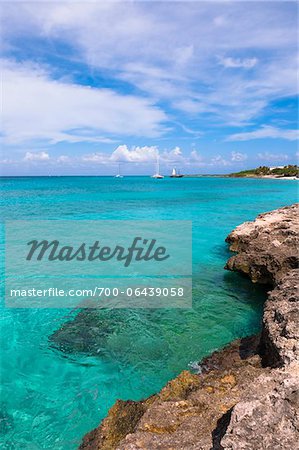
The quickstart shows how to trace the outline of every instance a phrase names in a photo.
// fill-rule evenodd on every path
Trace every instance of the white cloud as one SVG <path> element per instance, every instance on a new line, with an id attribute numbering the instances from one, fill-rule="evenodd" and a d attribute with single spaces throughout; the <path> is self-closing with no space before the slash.
<path id="1" fill-rule="evenodd" d="M 266 152 L 262 153 L 258 153 L 257 157 L 261 160 L 269 162 L 274 162 L 287 161 L 289 158 L 290 157 L 286 154 L 281 154 L 275 153 Z"/>
<path id="2" fill-rule="evenodd" d="M 247 158 L 247 154 L 238 152 L 232 152 L 231 155 L 231 161 L 236 162 L 242 162 L 246 160 Z"/>
<path id="3" fill-rule="evenodd" d="M 136 162 L 141 163 L 146 162 L 155 161 L 159 152 L 157 147 L 155 146 L 132 147 L 130 150 L 126 145 L 119 145 L 116 149 L 112 154 L 110 158 L 111 161 L 115 161 Z"/>
<path id="4" fill-rule="evenodd" d="M 11 63 L 4 61 L 2 65 L 3 94 L 2 109 L 2 122 L 4 139 L 4 143 L 13 144 L 36 140 L 43 140 L 53 143 L 64 141 L 71 142 L 107 142 L 107 134 L 115 136 L 125 135 L 157 137 L 163 132 L 162 122 L 166 120 L 165 114 L 148 100 L 130 95 L 121 95 L 110 89 L 99 89 L 87 87 L 51 79 L 50 75 L 38 67 Z"/>
<path id="5" fill-rule="evenodd" d="M 231 165 L 231 162 L 223 158 L 221 155 L 217 155 L 209 160 L 205 160 L 197 151 L 193 149 L 190 154 L 186 154 L 177 146 L 169 150 L 161 150 L 156 146 L 129 147 L 126 145 L 120 145 L 110 154 L 101 153 L 101 152 L 85 155 L 80 159 L 84 162 L 92 162 L 109 165 L 118 162 L 123 163 L 146 164 L 151 164 L 156 162 L 158 156 L 159 156 L 160 162 L 164 166 L 177 164 L 181 167 L 187 166 L 198 167 L 220 166 L 221 167 Z M 240 153 L 235 156 L 241 158 L 246 156 Z"/>
<path id="6" fill-rule="evenodd" d="M 83 162 L 88 162 L 103 163 L 105 164 L 110 161 L 108 160 L 110 159 L 109 155 L 99 152 L 97 152 L 95 153 L 83 155 L 81 159 L 82 159 Z"/>
<path id="7" fill-rule="evenodd" d="M 190 154 L 190 162 L 193 163 L 201 163 L 203 162 L 203 158 L 202 157 L 196 150 L 192 150 Z"/>
<path id="8" fill-rule="evenodd" d="M 218 27 L 219 27 L 223 26 L 227 24 L 227 20 L 225 16 L 216 16 L 213 20 L 213 24 Z"/>
<path id="9" fill-rule="evenodd" d="M 57 158 L 57 162 L 62 163 L 66 163 L 71 161 L 71 158 L 70 157 L 65 155 L 62 155 Z"/>
<path id="10" fill-rule="evenodd" d="M 171 152 L 175 157 L 182 155 L 182 151 L 181 151 L 180 147 L 176 146 Z"/>
<path id="11" fill-rule="evenodd" d="M 292 141 L 299 139 L 299 131 L 294 129 L 281 129 L 270 126 L 263 126 L 259 129 L 254 131 L 241 133 L 237 133 L 229 136 L 226 140 L 229 141 L 245 141 L 257 139 L 270 138 L 278 138 Z"/>
<path id="12" fill-rule="evenodd" d="M 227 166 L 231 165 L 231 162 L 225 159 L 220 155 L 217 155 L 211 159 L 211 163 L 209 163 L 213 166 Z"/>
<path id="13" fill-rule="evenodd" d="M 219 57 L 219 63 L 225 67 L 226 68 L 244 68 L 248 69 L 252 68 L 257 64 L 258 60 L 258 59 L 254 57 L 252 58 L 248 58 L 240 59 L 242 58 L 223 57 Z"/>
<path id="14" fill-rule="evenodd" d="M 43 151 L 39 152 L 26 152 L 25 156 L 24 157 L 24 161 L 49 161 L 50 159 L 49 155 L 47 152 Z"/>
<path id="15" fill-rule="evenodd" d="M 176 63 L 179 66 L 187 67 L 186 66 L 192 59 L 194 55 L 194 45 L 186 45 L 188 46 L 178 47 L 175 51 L 175 53 Z"/>
<path id="16" fill-rule="evenodd" d="M 167 163 L 174 163 L 187 164 L 189 159 L 184 156 L 180 147 L 177 146 L 170 150 L 164 150 L 161 154 L 161 161 Z"/>
<path id="17" fill-rule="evenodd" d="M 82 2 L 34 4 L 29 3 L 7 4 L 3 16 L 3 35 L 7 46 L 15 35 L 22 39 L 23 34 L 52 42 L 62 42 L 71 48 L 73 58 L 88 65 L 88 71 L 97 81 L 97 70 L 107 71 L 112 78 L 126 81 L 156 101 L 165 100 L 173 109 L 203 116 L 208 112 L 216 122 L 240 125 L 250 121 L 262 112 L 273 99 L 294 95 L 297 91 L 296 32 L 296 5 L 291 2 L 269 2 L 251 3 L 250 8 L 244 9 L 244 2 L 228 2 L 216 3 L 210 2 L 188 2 L 188 9 L 183 2 L 177 2 L 174 9 L 171 2 L 157 2 L 153 5 L 148 2 Z M 223 66 L 237 69 L 233 71 L 219 70 L 219 64 L 214 55 L 222 55 Z M 161 117 L 153 121 L 160 124 Z M 245 70 L 253 67 L 255 71 Z"/>
<path id="18" fill-rule="evenodd" d="M 91 153 L 87 153 L 80 156 L 71 156 L 61 155 L 57 157 L 50 157 L 48 153 L 44 151 L 38 152 L 27 152 L 23 160 L 29 162 L 38 162 L 47 161 L 53 165 L 58 164 L 74 164 L 78 165 L 88 163 L 103 164 L 108 166 L 117 163 L 125 163 L 144 164 L 156 162 L 158 156 L 159 156 L 161 164 L 167 165 L 176 163 L 182 166 L 186 166 L 190 165 L 195 166 L 206 166 L 210 164 L 209 162 L 205 162 L 203 158 L 196 150 L 192 150 L 189 155 L 184 153 L 178 145 L 172 149 L 168 150 L 165 149 L 161 151 L 157 146 L 133 146 L 131 148 L 124 144 L 118 146 L 115 150 L 110 153 L 100 151 Z M 12 161 L 8 160 L 4 163 L 11 163 Z"/>
<path id="19" fill-rule="evenodd" d="M 3 158 L 5 159 L 0 160 L 0 164 L 6 164 L 8 165 L 17 163 L 15 162 L 17 161 L 7 158 Z"/>

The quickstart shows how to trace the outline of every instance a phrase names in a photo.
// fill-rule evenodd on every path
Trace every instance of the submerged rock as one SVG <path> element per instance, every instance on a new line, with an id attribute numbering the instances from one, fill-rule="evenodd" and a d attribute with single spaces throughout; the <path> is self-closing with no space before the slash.
<path id="1" fill-rule="evenodd" d="M 125 311 L 121 310 L 109 310 L 85 309 L 80 311 L 72 318 L 66 322 L 56 331 L 49 337 L 50 343 L 64 353 L 84 353 L 94 356 L 98 356 L 106 353 L 108 338 L 114 333 L 125 329 L 126 325 L 126 318 Z"/>
<path id="2" fill-rule="evenodd" d="M 1 403 L 0 406 L 0 436 L 6 434 L 13 428 L 14 420 L 12 415 L 8 413 L 6 405 L 3 403 Z"/>
<path id="3" fill-rule="evenodd" d="M 50 345 L 67 355 L 74 356 L 81 354 L 96 357 L 107 360 L 116 361 L 133 366 L 144 363 L 145 365 L 148 360 L 155 361 L 163 365 L 165 360 L 165 354 L 171 355 L 173 351 L 166 340 L 156 334 L 155 310 L 144 310 L 137 315 L 133 310 L 125 309 L 85 309 L 78 312 L 72 317 L 61 325 L 61 327 L 49 336 Z M 139 331 L 144 329 L 144 334 Z"/>

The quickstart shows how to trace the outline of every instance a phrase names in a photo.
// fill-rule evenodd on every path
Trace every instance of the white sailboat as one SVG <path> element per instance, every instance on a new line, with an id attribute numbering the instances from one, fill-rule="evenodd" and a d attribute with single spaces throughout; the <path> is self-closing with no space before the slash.
<path id="1" fill-rule="evenodd" d="M 152 178 L 157 179 L 163 179 L 164 177 L 164 176 L 160 174 L 160 167 L 159 160 L 159 156 L 157 156 L 156 167 L 156 172 L 152 177 Z"/>
<path id="2" fill-rule="evenodd" d="M 175 167 L 174 167 L 170 176 L 172 178 L 181 178 L 184 176 L 178 172 Z"/>
<path id="3" fill-rule="evenodd" d="M 116 176 L 115 174 L 115 178 L 123 178 L 123 175 L 121 175 L 120 168 L 120 163 L 118 166 L 118 172 Z"/>

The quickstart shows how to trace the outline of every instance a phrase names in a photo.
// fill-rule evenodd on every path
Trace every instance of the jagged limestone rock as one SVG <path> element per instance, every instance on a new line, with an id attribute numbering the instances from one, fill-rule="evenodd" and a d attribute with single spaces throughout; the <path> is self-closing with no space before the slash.
<path id="1" fill-rule="evenodd" d="M 298 268 L 299 264 L 299 256 L 298 252 L 299 238 L 299 208 L 297 203 L 291 206 L 282 208 L 266 213 L 259 215 L 255 221 L 251 222 L 246 222 L 238 227 L 230 233 L 226 240 L 230 245 L 230 250 L 238 253 L 229 259 L 226 265 L 226 269 L 243 273 L 249 276 L 253 282 L 274 285 L 285 275 L 292 269 Z"/>
<path id="2" fill-rule="evenodd" d="M 295 364 L 286 369 L 279 369 L 273 370 L 268 374 L 263 374 L 258 377 L 253 384 L 249 385 L 247 389 L 242 396 L 242 400 L 235 405 L 232 411 L 230 422 L 227 429 L 224 437 L 221 441 L 222 447 L 226 450 L 257 450 L 261 449 L 276 450 L 299 449 L 299 366 Z"/>

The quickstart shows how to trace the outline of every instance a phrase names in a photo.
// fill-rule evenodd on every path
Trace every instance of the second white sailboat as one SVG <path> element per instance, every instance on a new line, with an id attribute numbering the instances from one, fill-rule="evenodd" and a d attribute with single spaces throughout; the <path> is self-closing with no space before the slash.
<path id="1" fill-rule="evenodd" d="M 160 174 L 160 169 L 159 156 L 157 156 L 156 167 L 156 172 L 153 176 L 152 174 L 152 178 L 157 179 L 163 179 L 164 177 L 164 176 Z"/>

